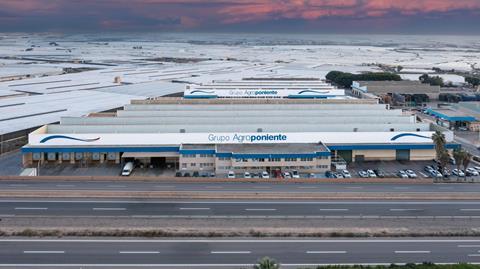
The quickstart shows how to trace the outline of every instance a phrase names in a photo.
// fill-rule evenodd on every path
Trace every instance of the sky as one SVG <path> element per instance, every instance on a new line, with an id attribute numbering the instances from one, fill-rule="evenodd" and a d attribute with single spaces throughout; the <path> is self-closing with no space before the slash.
<path id="1" fill-rule="evenodd" d="M 138 32 L 160 31 L 165 32 L 231 32 L 318 33 L 421 34 L 463 34 L 476 35 L 480 34 L 480 0 L 109 0 L 108 0 L 0 0 L 0 32 L 76 32 L 80 31 L 95 32 L 113 31 Z"/>

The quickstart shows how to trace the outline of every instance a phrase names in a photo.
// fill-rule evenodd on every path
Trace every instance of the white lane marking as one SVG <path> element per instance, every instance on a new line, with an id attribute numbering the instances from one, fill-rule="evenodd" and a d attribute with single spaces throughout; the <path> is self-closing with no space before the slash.
<path id="1" fill-rule="evenodd" d="M 257 186 L 253 187 L 253 189 L 271 189 L 271 187 L 263 186 Z"/>
<path id="2" fill-rule="evenodd" d="M 66 252 L 64 251 L 23 251 L 24 254 L 63 254 Z"/>
<path id="3" fill-rule="evenodd" d="M 349 211 L 349 209 L 318 209 L 321 211 Z"/>
<path id="4" fill-rule="evenodd" d="M 448 190 L 453 189 L 453 187 L 438 187 L 439 189 L 443 189 Z"/>
<path id="5" fill-rule="evenodd" d="M 275 211 L 278 209 L 264 208 L 249 208 L 245 209 L 245 211 Z"/>
<path id="6" fill-rule="evenodd" d="M 425 209 L 412 209 L 414 208 L 408 209 L 402 209 L 392 208 L 394 209 L 389 209 L 389 211 L 396 211 L 394 212 L 401 211 L 422 211 Z"/>
<path id="7" fill-rule="evenodd" d="M 306 251 L 307 254 L 345 254 L 348 252 L 346 251 Z"/>
<path id="8" fill-rule="evenodd" d="M 125 208 L 94 208 L 91 210 L 98 211 L 123 211 L 127 209 Z"/>
<path id="9" fill-rule="evenodd" d="M 357 186 L 353 186 L 349 187 L 344 187 L 347 189 L 363 189 L 363 187 Z"/>
<path id="10" fill-rule="evenodd" d="M 406 189 L 410 189 L 410 187 L 394 187 L 394 189 L 402 189 L 402 190 Z"/>
<path id="11" fill-rule="evenodd" d="M 209 253 L 214 254 L 249 254 L 252 252 L 250 251 L 212 251 Z"/>
<path id="12" fill-rule="evenodd" d="M 157 251 L 119 251 L 120 254 L 158 254 L 161 252 Z"/>
<path id="13" fill-rule="evenodd" d="M 25 187 L 29 185 L 26 184 L 9 184 L 10 187 Z"/>
<path id="14" fill-rule="evenodd" d="M 460 209 L 460 211 L 480 211 L 480 209 Z"/>
<path id="15" fill-rule="evenodd" d="M 153 187 L 160 188 L 175 188 L 175 186 L 171 186 L 167 185 L 169 186 L 165 185 L 156 185 Z"/>
<path id="16" fill-rule="evenodd" d="M 298 187 L 298 189 L 316 189 L 319 187 L 311 186 L 300 186 L 302 187 Z"/>
<path id="17" fill-rule="evenodd" d="M 405 251 L 396 251 L 393 253 L 400 254 L 428 254 L 432 252 L 430 251 L 421 250 L 411 251 L 407 250 Z"/>
<path id="18" fill-rule="evenodd" d="M 156 267 L 165 267 L 170 268 L 174 267 L 185 268 L 194 268 L 192 267 L 201 268 L 224 267 L 251 267 L 255 264 L 191 264 L 40 264 L 0 264 L 0 267 L 35 267 L 33 268 L 40 267 L 84 267 L 114 267 L 116 268 L 125 267 L 129 268 L 134 267 L 143 267 L 147 268 Z M 339 264 L 317 263 L 282 263 L 283 266 L 290 267 L 303 267 L 322 266 L 326 266 L 337 265 Z M 342 263 L 342 265 L 349 266 L 361 265 L 368 266 L 388 266 L 392 263 Z M 447 265 L 458 264 L 458 262 L 454 262 L 450 263 L 436 263 L 434 264 Z M 476 262 L 469 262 L 469 264 L 473 264 L 478 265 L 480 263 Z M 406 265 L 406 263 L 396 263 L 396 265 Z"/>
<path id="19" fill-rule="evenodd" d="M 480 243 L 480 239 L 390 239 L 323 239 L 264 239 L 236 239 L 232 240 L 226 239 L 6 239 L 0 238 L 0 242 L 77 242 L 106 243 L 146 243 L 150 242 L 157 243 L 189 243 L 193 242 L 208 243 L 266 243 L 330 243 L 377 243 L 446 243 Z"/>
<path id="20" fill-rule="evenodd" d="M 179 208 L 179 210 L 210 210 L 210 208 Z"/>
<path id="21" fill-rule="evenodd" d="M 457 245 L 457 247 L 462 248 L 480 248 L 480 245 Z"/>
<path id="22" fill-rule="evenodd" d="M 207 186 L 204 188 L 209 189 L 223 189 L 223 187 L 221 186 Z"/>
<path id="23" fill-rule="evenodd" d="M 127 186 L 123 185 L 107 185 L 107 187 L 116 188 L 124 188 Z"/>
<path id="24" fill-rule="evenodd" d="M 75 187 L 75 185 L 69 184 L 60 184 L 56 185 L 56 187 Z"/>
<path id="25" fill-rule="evenodd" d="M 480 254 L 470 254 L 467 256 L 472 257 L 480 257 Z"/>
<path id="26" fill-rule="evenodd" d="M 13 217 L 16 215 L 14 214 L 0 214 L 0 217 Z"/>
<path id="27" fill-rule="evenodd" d="M 216 201 L 143 201 L 121 200 L 60 200 L 41 200 L 42 203 L 99 203 L 114 204 L 118 203 L 137 204 L 169 204 L 173 203 L 180 204 L 290 204 L 308 205 L 329 204 L 337 204 L 348 205 L 352 204 L 357 205 L 359 204 L 364 205 L 480 205 L 480 201 L 478 202 L 471 201 L 467 202 L 451 201 L 410 201 L 412 202 L 404 201 L 397 201 L 393 202 L 389 201 L 356 201 L 352 202 L 342 201 L 324 201 L 312 202 L 296 201 L 288 202 L 270 201 L 266 202 L 258 201 L 220 201 L 222 202 Z M 14 203 L 39 202 L 38 200 L 18 199 L 20 200 L 5 199 L 7 200 L 0 199 L 0 202 L 5 203 Z"/>
<path id="28" fill-rule="evenodd" d="M 17 207 L 13 209 L 18 210 L 48 210 L 48 208 L 44 207 L 43 208 L 37 207 L 39 208 L 29 207 Z"/>

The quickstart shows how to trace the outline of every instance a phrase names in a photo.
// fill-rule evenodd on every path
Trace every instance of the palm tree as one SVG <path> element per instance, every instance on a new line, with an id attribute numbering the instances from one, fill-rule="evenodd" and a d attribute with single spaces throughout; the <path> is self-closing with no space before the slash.
<path id="1" fill-rule="evenodd" d="M 254 269 L 280 269 L 280 264 L 278 263 L 273 259 L 268 257 L 264 257 L 257 262 L 258 263 L 254 265 Z"/>
<path id="2" fill-rule="evenodd" d="M 462 169 L 461 168 L 462 163 L 463 164 L 466 157 L 465 158 L 466 153 L 463 149 L 459 148 L 458 148 L 453 151 L 453 158 L 455 159 L 455 163 L 458 170 Z M 458 180 L 458 176 L 457 174 L 457 178 Z"/>
<path id="3" fill-rule="evenodd" d="M 432 139 L 435 145 L 436 155 L 438 161 L 445 150 L 446 139 L 444 134 L 439 131 L 437 131 L 432 135 Z"/>

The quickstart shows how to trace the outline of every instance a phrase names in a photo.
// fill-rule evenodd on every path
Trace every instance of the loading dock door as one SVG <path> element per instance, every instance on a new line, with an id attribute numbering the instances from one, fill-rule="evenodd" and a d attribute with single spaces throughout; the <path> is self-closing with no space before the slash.
<path id="1" fill-rule="evenodd" d="M 347 163 L 351 163 L 352 161 L 352 151 L 350 150 L 338 150 L 337 153 L 337 155 L 343 158 Z"/>
<path id="2" fill-rule="evenodd" d="M 408 150 L 396 150 L 396 160 L 399 161 L 409 161 L 410 159 L 410 150 L 406 149 Z"/>

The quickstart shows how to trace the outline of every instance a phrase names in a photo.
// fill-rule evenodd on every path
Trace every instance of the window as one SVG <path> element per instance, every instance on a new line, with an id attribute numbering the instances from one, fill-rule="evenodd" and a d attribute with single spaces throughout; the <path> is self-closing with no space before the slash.
<path id="1" fill-rule="evenodd" d="M 271 158 L 270 157 L 269 162 L 279 162 L 282 160 L 279 158 Z"/>
<path id="2" fill-rule="evenodd" d="M 301 161 L 304 162 L 308 162 L 313 161 L 313 158 L 301 158 Z"/>
<path id="3" fill-rule="evenodd" d="M 190 166 L 192 167 L 196 167 L 196 163 L 191 163 Z"/>
<path id="4" fill-rule="evenodd" d="M 317 159 L 320 160 L 328 159 L 330 157 L 328 156 L 318 156 Z"/>
<path id="5" fill-rule="evenodd" d="M 182 163 L 181 167 L 182 165 L 182 168 L 187 168 L 187 164 L 186 163 Z"/>
<path id="6" fill-rule="evenodd" d="M 230 157 L 218 157 L 218 160 L 223 161 L 227 161 L 231 159 Z"/>
<path id="7" fill-rule="evenodd" d="M 196 158 L 196 154 L 183 154 L 182 157 L 185 158 Z"/>
<path id="8" fill-rule="evenodd" d="M 203 158 L 212 157 L 213 157 L 213 154 L 200 154 L 199 156 Z"/>
<path id="9" fill-rule="evenodd" d="M 285 158 L 285 162 L 293 162 L 297 161 L 297 158 Z"/>

